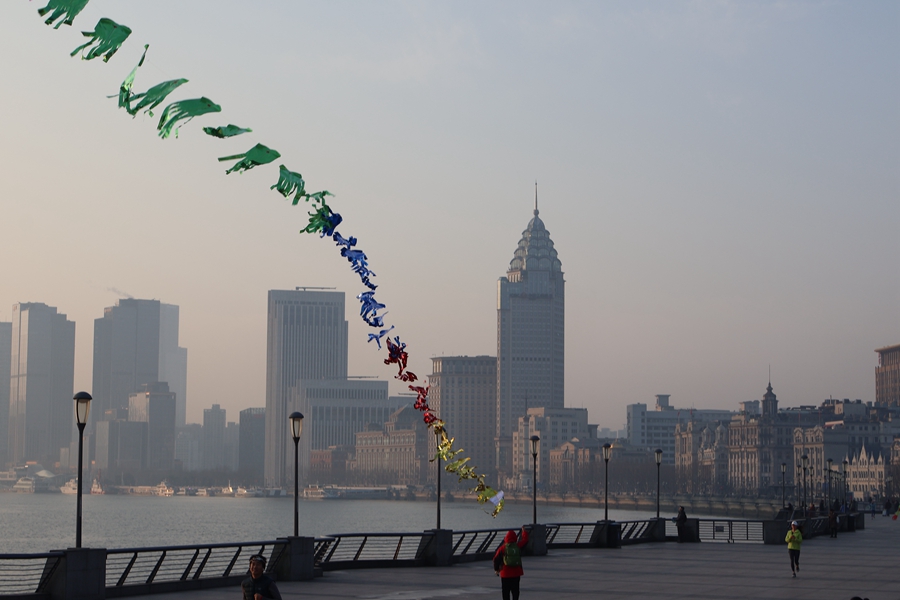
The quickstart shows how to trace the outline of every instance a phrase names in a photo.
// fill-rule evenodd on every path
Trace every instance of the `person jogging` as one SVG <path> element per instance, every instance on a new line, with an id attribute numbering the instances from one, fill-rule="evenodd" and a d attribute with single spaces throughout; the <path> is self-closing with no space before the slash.
<path id="1" fill-rule="evenodd" d="M 793 577 L 796 577 L 799 570 L 799 562 L 800 550 L 803 539 L 797 520 L 791 523 L 791 530 L 786 533 L 785 540 L 788 545 L 788 549 Z"/>
<path id="2" fill-rule="evenodd" d="M 528 534 L 524 526 L 518 539 L 515 531 L 509 530 L 504 539 L 504 543 L 498 548 L 493 558 L 494 572 L 501 577 L 502 596 L 503 600 L 518 600 L 520 592 L 519 588 L 520 578 L 524 575 L 521 558 L 521 549 L 527 544 Z"/>

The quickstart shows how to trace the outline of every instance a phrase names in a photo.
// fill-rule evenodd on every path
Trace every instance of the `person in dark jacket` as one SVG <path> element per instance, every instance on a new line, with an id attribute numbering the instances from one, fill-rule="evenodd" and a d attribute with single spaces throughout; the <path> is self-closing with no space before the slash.
<path id="1" fill-rule="evenodd" d="M 678 543 L 681 543 L 687 541 L 687 532 L 686 525 L 687 519 L 684 507 L 680 505 L 678 513 L 675 519 L 676 529 L 677 529 Z"/>
<path id="2" fill-rule="evenodd" d="M 838 520 L 837 513 L 833 510 L 829 511 L 828 521 L 829 529 L 831 538 L 836 538 L 838 530 Z"/>
<path id="3" fill-rule="evenodd" d="M 518 600 L 520 591 L 519 585 L 521 577 L 524 573 L 521 564 L 521 549 L 527 544 L 528 534 L 523 525 L 518 541 L 515 531 L 509 530 L 504 539 L 504 543 L 500 545 L 494 556 L 495 573 L 499 575 L 501 579 L 503 600 Z M 516 545 L 520 552 L 512 553 L 519 555 L 518 564 L 507 564 L 506 548 L 509 544 Z"/>
<path id="4" fill-rule="evenodd" d="M 243 595 L 243 600 L 262 600 L 266 599 L 283 600 L 275 583 L 271 578 L 264 574 L 264 570 L 266 565 L 266 559 L 260 555 L 255 555 L 250 558 L 250 577 L 244 580 L 241 584 Z"/>

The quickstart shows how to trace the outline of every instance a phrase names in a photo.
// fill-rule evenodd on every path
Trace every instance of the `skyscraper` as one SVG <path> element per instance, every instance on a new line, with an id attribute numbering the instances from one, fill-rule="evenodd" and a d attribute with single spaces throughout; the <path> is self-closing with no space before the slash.
<path id="1" fill-rule="evenodd" d="M 506 275 L 498 281 L 497 346 L 497 415 L 495 441 L 496 465 L 499 474 L 513 475 L 512 434 L 529 407 L 564 408 L 564 280 L 560 261 L 549 234 L 540 218 L 536 191 L 534 214 L 523 233 Z"/>
<path id="2" fill-rule="evenodd" d="M 73 434 L 74 407 L 73 396 L 75 335 L 75 324 L 54 308 L 42 303 L 21 303 L 13 306 L 12 313 L 8 460 L 17 465 L 33 459 L 49 467 L 60 460 L 60 448 L 68 448 Z"/>
<path id="3" fill-rule="evenodd" d="M 253 407 L 240 411 L 239 430 L 239 453 L 238 460 L 240 473 L 245 482 L 262 482 L 264 472 L 265 440 L 265 407 Z"/>
<path id="4" fill-rule="evenodd" d="M 464 449 L 464 455 L 471 459 L 469 464 L 476 467 L 481 472 L 489 473 L 493 471 L 495 460 L 495 451 L 493 440 L 496 428 L 497 388 L 497 359 L 492 356 L 432 357 L 433 371 L 428 380 L 430 385 L 429 401 L 432 407 L 441 419 L 451 423 L 456 449 Z"/>
<path id="5" fill-rule="evenodd" d="M 285 463 L 290 443 L 288 417 L 292 403 L 292 390 L 300 380 L 347 379 L 348 324 L 345 318 L 344 292 L 297 290 L 270 290 L 268 294 L 266 411 L 266 434 L 265 479 L 268 486 L 284 486 L 293 473 L 293 466 Z"/>
<path id="6" fill-rule="evenodd" d="M 142 390 L 129 396 L 128 421 L 133 422 L 147 422 L 147 439 L 143 462 L 147 469 L 166 470 L 172 469 L 175 455 L 176 421 L 176 401 L 175 394 L 170 392 L 166 382 L 142 384 Z"/>
<path id="7" fill-rule="evenodd" d="M 115 306 L 105 308 L 103 318 L 95 319 L 94 328 L 93 395 L 91 422 L 102 420 L 106 410 L 128 408 L 129 395 L 141 391 L 142 384 L 167 382 L 176 402 L 176 426 L 184 425 L 186 385 L 187 349 L 178 347 L 179 311 L 178 306 L 163 304 L 156 300 L 122 299 Z"/>
<path id="8" fill-rule="evenodd" d="M 226 411 L 217 404 L 213 404 L 211 409 L 203 409 L 202 452 L 204 469 L 209 470 L 223 469 L 225 465 L 225 445 Z"/>
<path id="9" fill-rule="evenodd" d="M 9 406 L 11 349 L 12 331 L 12 323 L 0 322 L 0 469 L 4 469 L 7 463 L 8 447 Z"/>

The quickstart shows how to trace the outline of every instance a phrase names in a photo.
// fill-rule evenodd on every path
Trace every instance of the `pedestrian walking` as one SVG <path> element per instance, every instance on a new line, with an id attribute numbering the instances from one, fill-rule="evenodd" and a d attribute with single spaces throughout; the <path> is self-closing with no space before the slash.
<path id="1" fill-rule="evenodd" d="M 249 571 L 251 576 L 243 581 L 241 584 L 243 595 L 243 600 L 261 600 L 268 599 L 281 600 L 282 597 L 274 581 L 268 576 L 263 573 L 266 566 L 266 559 L 261 555 L 255 555 L 250 557 Z"/>
<path id="2" fill-rule="evenodd" d="M 505 537 L 503 542 L 497 550 L 493 558 L 494 571 L 501 579 L 502 596 L 503 600 L 518 600 L 520 591 L 520 579 L 524 574 L 522 566 L 521 549 L 527 544 L 528 534 L 524 526 L 518 539 L 515 531 L 509 530 Z"/>
<path id="3" fill-rule="evenodd" d="M 788 545 L 788 549 L 790 560 L 792 573 L 792 577 L 795 577 L 799 571 L 799 562 L 800 550 L 803 539 L 797 520 L 791 523 L 791 530 L 787 532 L 785 539 Z"/>
<path id="4" fill-rule="evenodd" d="M 676 530 L 677 528 L 678 544 L 687 541 L 687 530 L 686 525 L 687 519 L 684 507 L 680 506 L 677 516 L 675 518 Z"/>
<path id="5" fill-rule="evenodd" d="M 831 538 L 836 538 L 838 529 L 838 522 L 837 513 L 833 510 L 829 511 L 828 524 Z"/>

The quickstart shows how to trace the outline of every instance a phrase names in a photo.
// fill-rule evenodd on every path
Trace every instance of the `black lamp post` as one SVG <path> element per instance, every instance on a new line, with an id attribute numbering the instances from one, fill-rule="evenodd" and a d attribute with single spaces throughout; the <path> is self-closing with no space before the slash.
<path id="1" fill-rule="evenodd" d="M 441 491 L 442 469 L 442 461 L 439 452 L 435 460 L 437 469 L 436 474 L 436 495 L 437 499 L 436 506 L 436 527 L 439 531 L 441 528 Z M 440 442 L 440 437 L 436 435 L 436 446 L 439 446 Z"/>
<path id="2" fill-rule="evenodd" d="M 87 422 L 92 397 L 89 393 L 81 391 L 74 395 L 76 418 L 79 435 L 78 466 L 77 491 L 76 528 L 76 548 L 82 548 L 82 485 L 83 441 L 83 432 Z"/>
<path id="3" fill-rule="evenodd" d="M 803 468 L 803 497 L 804 515 L 806 514 L 806 510 L 808 502 L 808 493 L 807 480 L 809 457 L 805 454 L 801 456 Z"/>
<path id="4" fill-rule="evenodd" d="M 530 438 L 533 461 L 533 480 L 532 484 L 533 490 L 533 524 L 536 524 L 536 497 L 537 493 L 536 490 L 537 484 L 536 473 L 538 452 L 538 448 L 540 440 L 539 436 L 533 434 Z"/>
<path id="5" fill-rule="evenodd" d="M 830 509 L 831 507 L 832 483 L 832 478 L 831 476 L 833 460 L 830 458 L 826 460 L 827 464 L 827 508 Z"/>
<path id="6" fill-rule="evenodd" d="M 655 458 L 657 469 L 657 505 L 656 518 L 659 519 L 660 517 L 660 470 L 663 453 L 662 449 L 655 449 Z"/>
<path id="7" fill-rule="evenodd" d="M 782 462 L 781 464 L 782 484 L 782 508 L 785 508 L 785 481 L 786 467 L 786 463 Z"/>
<path id="8" fill-rule="evenodd" d="M 299 451 L 298 449 L 300 436 L 302 432 L 302 428 L 304 416 L 299 412 L 295 411 L 289 416 L 292 438 L 295 446 L 294 459 L 294 509 L 293 532 L 294 537 L 298 537 L 299 491 Z"/>
<path id="9" fill-rule="evenodd" d="M 847 489 L 849 486 L 848 469 L 849 461 L 845 458 L 842 463 L 842 472 L 843 504 L 847 505 Z"/>
<path id="10" fill-rule="evenodd" d="M 603 445 L 603 457 L 605 464 L 605 474 L 604 493 L 605 497 L 604 502 L 605 509 L 604 516 L 604 521 L 608 521 L 608 465 L 611 454 L 611 445 L 607 443 Z"/>

